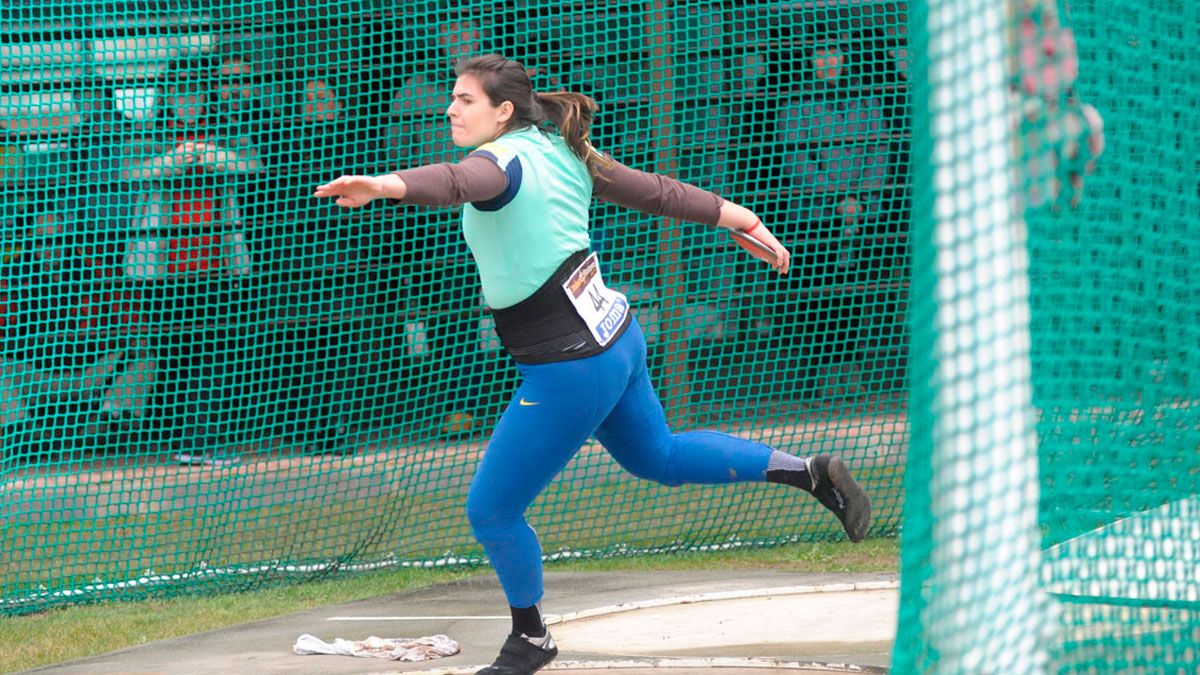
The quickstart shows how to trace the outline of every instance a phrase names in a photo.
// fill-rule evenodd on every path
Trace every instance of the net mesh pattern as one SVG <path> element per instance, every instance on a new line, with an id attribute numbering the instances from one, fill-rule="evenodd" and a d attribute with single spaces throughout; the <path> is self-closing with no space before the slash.
<path id="1" fill-rule="evenodd" d="M 1052 3 L 932 0 L 910 4 L 913 97 L 912 328 L 909 338 L 911 442 L 906 465 L 900 620 L 893 665 L 898 672 L 1189 672 L 1198 664 L 1197 503 L 1199 411 L 1190 390 L 1196 378 L 1198 301 L 1189 256 L 1200 230 L 1197 218 L 1196 145 L 1197 9 L 1189 3 L 1070 2 L 1068 15 Z M 1007 136 L 988 133 L 997 108 L 1008 118 Z M 995 80 L 995 45 L 1000 33 L 1007 70 Z M 1103 117 L 1103 134 L 1087 120 L 1093 109 Z"/>
<path id="2" fill-rule="evenodd" d="M 374 174 L 463 156 L 450 142 L 445 114 L 457 58 L 498 51 L 525 63 L 538 90 L 578 90 L 600 104 L 592 142 L 630 167 L 672 175 L 752 208 L 793 252 L 793 273 L 779 278 L 715 229 L 593 204 L 591 234 L 609 284 L 627 294 L 647 335 L 651 373 L 673 427 L 725 429 L 797 455 L 841 454 L 876 507 L 871 536 L 904 536 L 896 670 L 971 671 L 975 653 L 943 647 L 946 634 L 1005 634 L 976 620 L 958 632 L 974 570 L 1012 569 L 1034 632 L 1009 645 L 1045 653 L 1038 669 L 1190 671 L 1197 665 L 1200 411 L 1190 395 L 1200 357 L 1196 280 L 1200 63 L 1197 7 L 1182 0 L 1126 3 L 1074 0 L 1069 8 L 962 0 L 443 2 L 384 3 L 359 0 L 36 2 L 0 9 L 0 443 L 0 613 L 19 614 L 70 603 L 235 591 L 384 567 L 485 564 L 462 510 L 473 470 L 518 381 L 485 310 L 457 211 L 377 203 L 350 211 L 312 197 L 313 187 L 342 174 Z M 625 474 L 596 442 L 589 442 L 529 510 L 549 560 L 841 539 L 840 525 L 814 501 L 778 485 L 660 487 Z M 1050 63 L 1071 86 L 1030 96 L 1023 76 L 1049 73 L 1015 46 L 1060 34 L 1055 15 L 1074 30 L 1080 65 Z M 1104 116 L 1106 148 L 1093 167 L 1087 165 L 1084 102 Z M 993 506 L 1013 547 L 982 539 L 968 526 Z"/>
<path id="3" fill-rule="evenodd" d="M 712 227 L 663 220 L 596 202 L 590 232 L 609 284 L 627 294 L 648 337 L 650 371 L 674 427 L 724 429 L 799 455 L 842 454 L 877 498 L 876 535 L 896 533 L 904 445 L 907 147 L 904 12 L 895 2 L 797 8 L 779 3 L 405 3 L 328 2 L 46 2 L 4 11 L 0 105 L 4 152 L 3 402 L 3 612 L 22 612 L 72 602 L 242 589 L 382 566 L 484 563 L 463 511 L 466 491 L 489 432 L 515 391 L 518 376 L 493 331 L 456 211 L 377 203 L 352 211 L 311 196 L 315 186 L 343 174 L 374 174 L 463 156 L 451 143 L 445 113 L 456 59 L 498 51 L 525 63 L 539 91 L 572 90 L 592 96 L 600 106 L 592 142 L 632 168 L 665 172 L 753 208 L 794 251 L 796 270 L 780 279 Z M 840 537 L 840 525 L 815 502 L 779 486 L 663 488 L 626 475 L 594 441 L 585 447 L 528 513 L 550 558 L 764 545 Z"/>

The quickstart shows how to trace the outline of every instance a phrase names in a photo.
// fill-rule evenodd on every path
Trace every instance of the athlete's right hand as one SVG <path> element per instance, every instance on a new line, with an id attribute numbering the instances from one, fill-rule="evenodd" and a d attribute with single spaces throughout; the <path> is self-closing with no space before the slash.
<path id="1" fill-rule="evenodd" d="M 352 208 L 360 207 L 382 196 L 384 185 L 377 177 L 362 175 L 346 175 L 316 187 L 313 197 L 337 197 L 336 204 L 343 207 Z"/>

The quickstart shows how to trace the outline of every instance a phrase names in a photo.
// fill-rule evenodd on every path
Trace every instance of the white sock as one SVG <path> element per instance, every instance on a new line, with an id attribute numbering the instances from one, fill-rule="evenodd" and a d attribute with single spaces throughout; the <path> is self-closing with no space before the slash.
<path id="1" fill-rule="evenodd" d="M 812 457 L 805 458 L 792 455 L 776 450 L 770 455 L 765 478 L 770 482 L 792 485 L 811 492 L 817 485 L 817 476 L 812 470 Z"/>
<path id="2" fill-rule="evenodd" d="M 524 635 L 521 636 L 527 641 L 536 646 L 545 650 L 550 650 L 555 648 L 555 644 L 548 629 L 543 637 L 531 637 Z"/>

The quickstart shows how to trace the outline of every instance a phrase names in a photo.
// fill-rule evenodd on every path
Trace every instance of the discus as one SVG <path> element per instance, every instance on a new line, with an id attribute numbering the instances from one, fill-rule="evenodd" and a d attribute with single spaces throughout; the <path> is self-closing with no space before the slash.
<path id="1" fill-rule="evenodd" d="M 730 229 L 729 232 L 734 241 L 753 256 L 774 266 L 778 264 L 778 260 L 774 249 L 767 243 L 740 229 Z"/>

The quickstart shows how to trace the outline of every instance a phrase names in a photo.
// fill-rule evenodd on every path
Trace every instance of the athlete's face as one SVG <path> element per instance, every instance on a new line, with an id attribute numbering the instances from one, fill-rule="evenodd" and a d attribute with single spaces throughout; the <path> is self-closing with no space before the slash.
<path id="1" fill-rule="evenodd" d="M 464 74 L 457 79 L 447 112 L 451 125 L 452 140 L 457 147 L 477 147 L 495 139 L 504 132 L 505 126 L 512 116 L 514 108 L 509 100 L 493 106 L 478 79 L 471 74 Z"/>

